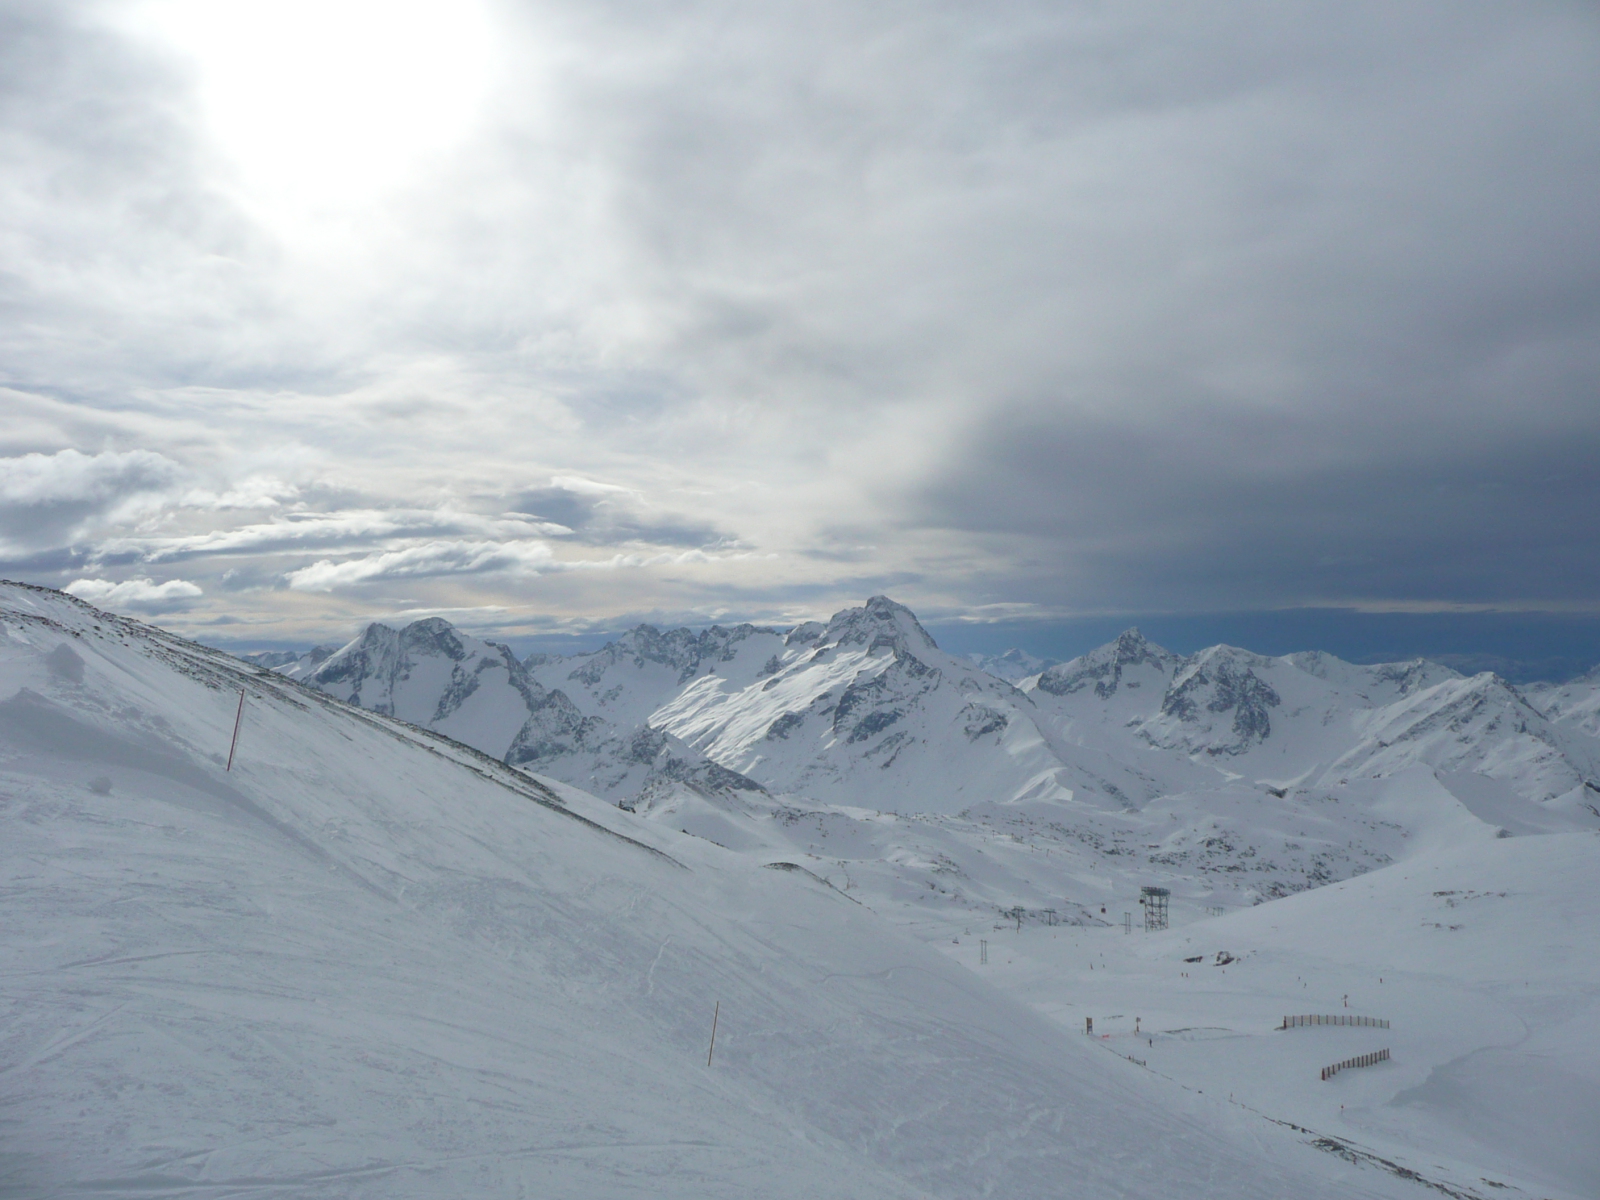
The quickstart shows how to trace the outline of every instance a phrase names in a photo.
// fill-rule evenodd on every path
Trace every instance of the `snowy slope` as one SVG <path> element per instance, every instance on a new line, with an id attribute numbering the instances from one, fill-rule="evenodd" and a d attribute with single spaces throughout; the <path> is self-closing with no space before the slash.
<path id="1" fill-rule="evenodd" d="M 1300 1133 L 1107 1061 L 1100 1053 L 801 870 L 778 870 L 642 820 L 570 788 L 533 779 L 460 745 L 54 593 L 0 584 L 0 885 L 5 897 L 0 1188 L 7 1196 L 796 1196 L 1259 1197 L 1412 1196 L 1414 1185 L 1353 1167 Z M 222 769 L 241 688 L 245 717 L 232 772 Z M 705 1061 L 712 1005 L 721 1002 L 714 1061 Z"/>
<path id="2" fill-rule="evenodd" d="M 1164 933 L 1024 927 L 989 931 L 988 964 L 980 966 L 971 938 L 945 949 L 993 983 L 1076 1032 L 1091 1018 L 1099 1044 L 1177 1085 L 1226 1095 L 1242 1108 L 1318 1131 L 1329 1148 L 1372 1170 L 1414 1170 L 1447 1196 L 1591 1196 L 1600 1194 L 1600 1140 L 1594 1136 L 1600 1098 L 1600 901 L 1591 883 L 1600 869 L 1600 839 L 1591 833 L 1473 841 L 1434 849 L 1360 878 L 1214 919 L 1183 911 Z M 1381 1018 L 1388 1027 L 1280 1027 L 1289 1014 Z M 1392 1052 L 1389 1061 L 1322 1080 L 1320 1068 L 1382 1048 Z"/>
<path id="3" fill-rule="evenodd" d="M 1535 684 L 1524 689 L 1529 701 L 1556 725 L 1576 735 L 1600 740 L 1600 667 L 1584 676 L 1565 684 Z"/>

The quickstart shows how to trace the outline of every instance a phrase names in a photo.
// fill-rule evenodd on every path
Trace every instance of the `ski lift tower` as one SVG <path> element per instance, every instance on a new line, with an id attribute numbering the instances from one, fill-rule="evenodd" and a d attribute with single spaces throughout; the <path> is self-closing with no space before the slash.
<path id="1" fill-rule="evenodd" d="M 1140 902 L 1143 909 L 1144 927 L 1146 932 L 1164 930 L 1169 927 L 1168 915 L 1169 889 L 1160 887 L 1144 886 L 1141 890 Z"/>

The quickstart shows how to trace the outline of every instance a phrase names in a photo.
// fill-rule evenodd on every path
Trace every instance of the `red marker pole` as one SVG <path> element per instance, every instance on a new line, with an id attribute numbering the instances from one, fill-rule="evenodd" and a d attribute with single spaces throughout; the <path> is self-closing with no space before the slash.
<path id="1" fill-rule="evenodd" d="M 242 719 L 242 712 L 245 699 L 245 690 L 241 689 L 235 725 L 230 746 L 230 750 L 225 771 L 231 772 L 231 765 L 234 757 Z"/>

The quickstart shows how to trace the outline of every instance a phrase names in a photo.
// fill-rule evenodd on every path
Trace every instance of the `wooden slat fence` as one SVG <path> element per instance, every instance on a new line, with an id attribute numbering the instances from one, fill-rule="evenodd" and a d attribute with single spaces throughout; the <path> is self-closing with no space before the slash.
<path id="1" fill-rule="evenodd" d="M 1325 1081 L 1331 1078 L 1341 1070 L 1346 1069 L 1364 1067 L 1380 1062 L 1389 1060 L 1390 1052 L 1388 1048 L 1358 1056 L 1321 1069 L 1321 1079 Z"/>
<path id="2" fill-rule="evenodd" d="M 1390 1028 L 1390 1020 L 1345 1014 L 1331 1015 L 1285 1015 L 1280 1029 L 1285 1029 L 1304 1026 L 1356 1026 Z"/>

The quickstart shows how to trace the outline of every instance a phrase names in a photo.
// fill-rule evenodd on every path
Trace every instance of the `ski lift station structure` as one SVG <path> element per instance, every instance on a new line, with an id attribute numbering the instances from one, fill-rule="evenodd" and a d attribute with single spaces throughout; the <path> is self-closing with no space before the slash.
<path id="1" fill-rule="evenodd" d="M 1168 913 L 1170 890 L 1166 888 L 1153 886 L 1143 886 L 1141 890 L 1140 903 L 1143 910 L 1144 928 L 1147 933 L 1169 928 Z"/>

